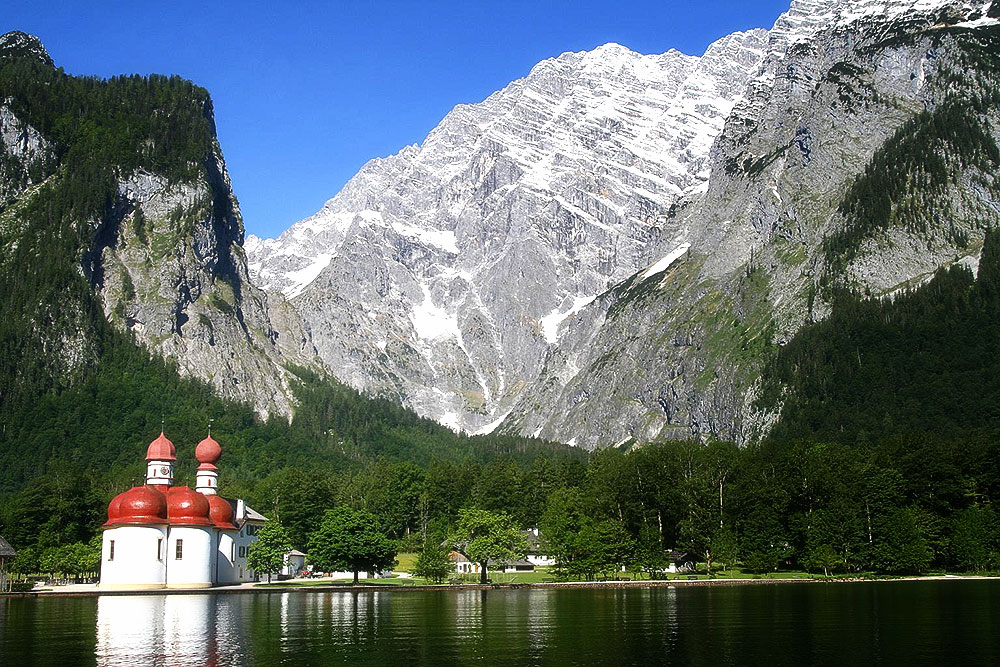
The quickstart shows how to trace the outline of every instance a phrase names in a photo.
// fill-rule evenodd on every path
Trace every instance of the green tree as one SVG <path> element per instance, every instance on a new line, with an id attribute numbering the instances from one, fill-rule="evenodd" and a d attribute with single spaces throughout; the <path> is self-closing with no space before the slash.
<path id="1" fill-rule="evenodd" d="M 926 570 L 931 565 L 932 553 L 920 528 L 916 512 L 912 508 L 902 507 L 891 512 L 879 528 L 873 551 L 873 565 L 882 572 L 916 574 Z"/>
<path id="2" fill-rule="evenodd" d="M 286 555 L 292 548 L 291 541 L 286 530 L 278 521 L 272 520 L 267 523 L 258 531 L 256 540 L 250 545 L 247 555 L 247 568 L 258 574 L 266 574 L 270 584 L 272 574 L 279 572 L 284 564 Z"/>
<path id="3" fill-rule="evenodd" d="M 803 565 L 809 570 L 822 570 L 825 576 L 829 576 L 829 571 L 843 563 L 840 557 L 834 548 L 830 545 L 826 543 L 811 545 L 808 549 L 806 556 L 803 560 Z"/>
<path id="4" fill-rule="evenodd" d="M 397 549 L 395 543 L 377 529 L 375 516 L 368 512 L 342 506 L 325 512 L 319 528 L 311 534 L 309 540 L 310 561 L 323 570 L 345 569 L 354 573 L 354 584 L 358 583 L 360 571 L 375 572 L 395 566 Z"/>
<path id="5" fill-rule="evenodd" d="M 35 574 L 41 571 L 38 551 L 36 547 L 27 546 L 19 549 L 10 566 L 10 571 L 14 574 L 18 575 L 23 578 L 30 574 Z"/>
<path id="6" fill-rule="evenodd" d="M 448 574 L 454 571 L 454 565 L 448 557 L 449 551 L 429 540 L 424 545 L 416 561 L 413 574 L 423 577 L 437 583 L 441 583 Z"/>
<path id="7" fill-rule="evenodd" d="M 789 545 L 778 514 L 774 509 L 766 506 L 760 506 L 744 518 L 741 542 L 742 559 L 745 566 L 752 571 L 763 573 L 775 570 L 782 559 L 790 553 Z"/>
<path id="8" fill-rule="evenodd" d="M 580 532 L 588 520 L 583 493 L 579 488 L 562 488 L 552 493 L 547 500 L 546 506 L 541 518 L 540 529 L 545 549 L 549 555 L 555 559 L 557 565 L 554 573 L 558 576 L 565 578 L 581 571 L 579 560 L 582 556 L 581 547 Z"/>
<path id="9" fill-rule="evenodd" d="M 499 564 L 508 563 L 525 557 L 527 546 L 526 536 L 522 533 L 506 513 L 477 509 L 461 509 L 452 542 L 455 549 L 480 566 L 480 583 L 485 585 L 488 581 L 487 574 L 488 561 L 492 561 Z"/>
<path id="10" fill-rule="evenodd" d="M 989 507 L 972 507 L 960 512 L 954 521 L 954 530 L 951 545 L 956 565 L 967 571 L 986 571 L 1000 569 L 1000 521 L 995 511 Z"/>
<path id="11" fill-rule="evenodd" d="M 572 575 L 582 575 L 589 580 L 601 573 L 605 574 L 616 573 L 631 564 L 636 558 L 638 549 L 635 541 L 629 534 L 621 521 L 608 519 L 604 520 L 595 520 L 587 518 L 574 539 L 574 559 L 567 564 L 567 572 Z"/>

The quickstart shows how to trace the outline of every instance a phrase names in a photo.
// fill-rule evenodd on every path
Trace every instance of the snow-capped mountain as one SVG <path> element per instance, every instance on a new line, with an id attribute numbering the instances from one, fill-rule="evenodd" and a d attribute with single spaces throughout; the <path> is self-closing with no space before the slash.
<path id="1" fill-rule="evenodd" d="M 475 431 L 502 417 L 522 387 L 535 378 L 547 348 L 557 342 L 561 327 L 590 300 L 684 241 L 685 231 L 672 223 L 669 209 L 681 197 L 706 187 L 711 145 L 765 54 L 767 31 L 755 30 L 721 38 L 699 58 L 672 51 L 659 55 L 640 55 L 614 43 L 540 62 L 525 76 L 478 104 L 456 106 L 419 146 L 409 146 L 394 156 L 369 162 L 321 211 L 272 240 L 246 239 L 251 275 L 263 287 L 284 292 L 308 322 L 319 354 L 337 376 L 357 387 L 393 397 L 449 425 Z"/>
<path id="2" fill-rule="evenodd" d="M 1000 95 L 1000 3 L 900 2 L 795 2 L 771 31 L 765 58 L 714 144 L 707 188 L 678 206 L 677 223 L 688 231 L 688 249 L 615 286 L 586 308 L 548 354 L 538 380 L 525 389 L 500 429 L 593 447 L 635 440 L 702 437 L 748 442 L 766 432 L 778 413 L 756 402 L 763 364 L 804 325 L 830 313 L 831 285 L 847 286 L 859 293 L 890 297 L 929 278 L 940 268 L 960 263 L 976 267 L 986 227 L 1000 225 L 1000 130 L 1000 112 L 992 101 Z"/>
<path id="3" fill-rule="evenodd" d="M 796 0 L 771 29 L 736 33 L 713 43 L 701 58 L 682 54 L 640 55 L 614 44 L 549 60 L 479 104 L 457 106 L 421 144 L 367 164 L 320 212 L 272 240 L 247 239 L 250 274 L 266 288 L 284 291 L 307 323 L 321 358 L 338 377 L 361 389 L 395 398 L 444 423 L 471 431 L 496 428 L 593 447 L 633 438 L 709 436 L 745 441 L 766 427 L 768 418 L 753 405 L 762 360 L 804 324 L 829 312 L 819 282 L 846 281 L 873 293 L 891 293 L 955 261 L 975 263 L 984 222 L 998 217 L 1000 197 L 989 172 L 958 161 L 949 172 L 907 163 L 900 193 L 936 174 L 953 174 L 915 232 L 890 215 L 881 231 L 858 237 L 849 211 L 852 184 L 879 167 L 912 130 L 938 139 L 942 155 L 954 150 L 937 114 L 955 105 L 987 135 L 1000 121 L 980 110 L 995 82 L 988 64 L 1000 12 L 994 5 L 948 0 Z M 849 239 L 850 258 L 835 256 L 825 240 L 833 234 Z"/>

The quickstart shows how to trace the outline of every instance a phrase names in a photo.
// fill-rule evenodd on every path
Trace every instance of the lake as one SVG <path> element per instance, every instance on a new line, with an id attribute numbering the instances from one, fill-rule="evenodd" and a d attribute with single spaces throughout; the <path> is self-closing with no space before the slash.
<path id="1" fill-rule="evenodd" d="M 338 665 L 480 664 L 495 665 L 707 665 L 904 664 L 987 665 L 1000 663 L 1000 581 L 946 581 L 830 583 L 618 589 L 263 593 L 0 599 L 0 665 L 105 665 Z"/>

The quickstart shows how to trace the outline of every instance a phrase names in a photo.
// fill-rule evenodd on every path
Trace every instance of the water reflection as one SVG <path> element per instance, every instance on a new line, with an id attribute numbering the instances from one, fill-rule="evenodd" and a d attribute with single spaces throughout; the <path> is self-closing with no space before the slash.
<path id="1" fill-rule="evenodd" d="M 96 656 L 98 665 L 146 665 L 151 664 L 218 665 L 220 629 L 216 627 L 216 611 L 215 596 L 200 595 L 103 596 L 98 599 Z"/>
<path id="2" fill-rule="evenodd" d="M 620 590 L 508 590 L 417 592 L 331 592 L 116 596 L 92 598 L 0 599 L 0 664 L 197 665 L 285 665 L 314 664 L 389 665 L 429 664 L 548 665 L 581 664 L 649 665 L 653 664 L 764 665 L 907 663 L 914 664 L 1000 664 L 1000 640 L 994 630 L 1000 622 L 1000 581 L 843 584 Z"/>

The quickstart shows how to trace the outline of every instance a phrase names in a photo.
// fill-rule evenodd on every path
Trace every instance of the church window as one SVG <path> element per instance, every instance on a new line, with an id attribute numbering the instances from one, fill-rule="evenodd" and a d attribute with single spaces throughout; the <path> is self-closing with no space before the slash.
<path id="1" fill-rule="evenodd" d="M 163 547 L 162 549 L 163 542 L 163 538 L 158 538 L 157 542 L 156 553 L 157 560 L 162 560 L 163 556 Z"/>
<path id="2" fill-rule="evenodd" d="M 175 548 L 175 560 L 181 560 L 183 556 L 183 540 L 177 538 Z"/>
<path id="3" fill-rule="evenodd" d="M 109 562 L 114 560 L 115 545 L 115 541 L 110 539 L 109 544 L 109 554 L 108 558 Z"/>

